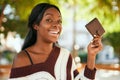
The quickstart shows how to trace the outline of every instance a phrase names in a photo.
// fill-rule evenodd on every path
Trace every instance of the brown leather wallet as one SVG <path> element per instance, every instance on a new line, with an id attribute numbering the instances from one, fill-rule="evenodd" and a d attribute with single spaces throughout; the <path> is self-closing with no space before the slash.
<path id="1" fill-rule="evenodd" d="M 101 24 L 100 23 L 97 18 L 95 18 L 92 20 L 87 24 L 85 26 L 89 32 L 90 32 L 93 37 L 94 37 L 94 35 L 102 36 L 103 34 L 104 32 L 105 34 L 105 31 Z"/>

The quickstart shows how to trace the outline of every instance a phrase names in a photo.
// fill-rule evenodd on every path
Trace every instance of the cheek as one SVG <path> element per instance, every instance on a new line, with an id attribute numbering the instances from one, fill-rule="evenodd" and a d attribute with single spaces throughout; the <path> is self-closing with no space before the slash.
<path id="1" fill-rule="evenodd" d="M 46 24 L 45 22 L 41 22 L 39 25 L 40 29 L 39 27 L 40 31 L 44 32 L 45 31 L 49 28 L 50 25 Z"/>
<path id="2" fill-rule="evenodd" d="M 47 29 L 52 25 L 45 22 L 46 21 L 40 21 L 42 22 L 38 25 L 42 28 Z"/>
<path id="3" fill-rule="evenodd" d="M 47 33 L 48 32 L 46 27 L 40 26 L 39 31 L 40 35 L 46 35 Z"/>

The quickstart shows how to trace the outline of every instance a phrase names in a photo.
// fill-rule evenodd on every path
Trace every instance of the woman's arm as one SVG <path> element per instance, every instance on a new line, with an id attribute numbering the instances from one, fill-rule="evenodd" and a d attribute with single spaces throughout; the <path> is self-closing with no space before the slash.
<path id="1" fill-rule="evenodd" d="M 100 50 L 102 50 L 103 45 L 102 47 L 101 37 L 97 36 L 95 36 L 93 40 L 92 40 L 88 46 L 88 52 L 87 63 L 87 67 L 92 70 L 95 68 L 95 64 L 96 56 Z"/>
<path id="2" fill-rule="evenodd" d="M 101 37 L 97 36 L 95 36 L 93 40 L 92 40 L 88 46 L 88 51 L 87 64 L 85 68 L 84 74 L 85 76 L 86 77 L 93 80 L 95 77 L 96 70 L 95 65 L 96 56 L 98 53 L 102 48 Z"/>

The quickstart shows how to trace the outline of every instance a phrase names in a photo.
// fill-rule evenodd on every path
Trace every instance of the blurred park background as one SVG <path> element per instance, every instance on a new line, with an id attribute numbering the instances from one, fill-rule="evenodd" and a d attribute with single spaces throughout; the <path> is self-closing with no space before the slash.
<path id="1" fill-rule="evenodd" d="M 94 18 L 97 17 L 104 28 L 106 32 L 104 33 L 102 41 L 104 46 L 102 51 L 97 55 L 96 60 L 96 66 L 98 69 L 95 80 L 120 80 L 120 0 L 0 0 L 0 80 L 6 80 L 9 76 L 11 65 L 14 57 L 21 49 L 23 42 L 28 30 L 27 27 L 27 20 L 32 8 L 37 4 L 40 3 L 45 2 L 55 4 L 60 8 L 62 14 L 63 22 L 63 30 L 58 42 L 60 46 L 64 47 L 70 50 L 73 57 L 74 57 L 79 70 L 82 72 L 82 71 L 87 59 L 87 51 L 86 49 L 88 44 L 92 39 L 92 37 L 88 31 L 86 30 L 85 25 Z"/>

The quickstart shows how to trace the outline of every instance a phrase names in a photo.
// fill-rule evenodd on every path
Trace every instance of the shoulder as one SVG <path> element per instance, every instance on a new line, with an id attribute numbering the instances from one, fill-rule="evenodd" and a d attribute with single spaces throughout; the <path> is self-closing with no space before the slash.
<path id="1" fill-rule="evenodd" d="M 12 68 L 16 68 L 21 67 L 28 65 L 28 59 L 26 54 L 25 51 L 22 51 L 17 54 L 16 55 L 14 58 L 12 66 Z"/>

